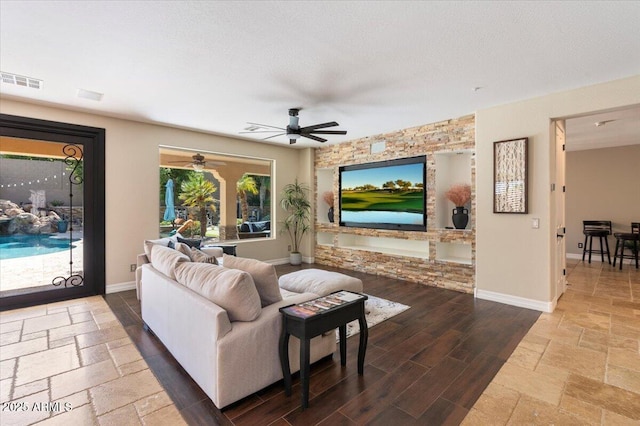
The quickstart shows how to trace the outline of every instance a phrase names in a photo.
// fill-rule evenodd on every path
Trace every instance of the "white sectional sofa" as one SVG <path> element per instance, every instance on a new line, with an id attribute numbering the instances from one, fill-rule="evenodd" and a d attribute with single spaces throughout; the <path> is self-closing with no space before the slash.
<path id="1" fill-rule="evenodd" d="M 145 245 L 145 255 L 140 256 L 139 278 L 142 318 L 148 328 L 157 336 L 176 359 L 218 407 L 222 408 L 282 379 L 282 374 L 278 351 L 278 345 L 282 324 L 279 308 L 315 298 L 317 294 L 308 292 L 298 293 L 279 288 L 274 266 L 253 260 L 224 255 L 224 267 L 209 263 L 193 263 L 188 256 L 161 243 Z M 333 354 L 336 348 L 335 333 L 314 338 L 311 343 L 311 363 Z M 299 370 L 299 340 L 292 337 L 289 349 L 292 373 Z"/>

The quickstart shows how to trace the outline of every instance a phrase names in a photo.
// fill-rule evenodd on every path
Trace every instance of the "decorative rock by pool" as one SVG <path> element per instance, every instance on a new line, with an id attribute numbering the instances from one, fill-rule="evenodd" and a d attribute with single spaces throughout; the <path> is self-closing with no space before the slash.
<path id="1" fill-rule="evenodd" d="M 0 234 L 13 234 L 17 233 L 32 234 L 46 234 L 56 232 L 58 228 L 57 223 L 62 219 L 54 212 L 50 210 L 46 216 L 39 216 L 26 212 L 16 204 L 8 200 L 0 200 Z"/>

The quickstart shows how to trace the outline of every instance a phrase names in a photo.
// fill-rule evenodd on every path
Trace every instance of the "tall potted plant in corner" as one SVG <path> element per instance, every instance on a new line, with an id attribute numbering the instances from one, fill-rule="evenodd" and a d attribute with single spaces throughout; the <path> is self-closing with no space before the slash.
<path id="1" fill-rule="evenodd" d="M 304 184 L 299 183 L 296 178 L 294 183 L 287 184 L 282 191 L 282 197 L 280 203 L 281 207 L 287 212 L 287 215 L 282 223 L 281 233 L 288 233 L 291 242 L 290 263 L 293 265 L 300 265 L 302 260 L 302 256 L 299 249 L 303 236 L 310 228 L 310 215 L 311 205 L 308 198 L 308 194 L 309 188 Z"/>

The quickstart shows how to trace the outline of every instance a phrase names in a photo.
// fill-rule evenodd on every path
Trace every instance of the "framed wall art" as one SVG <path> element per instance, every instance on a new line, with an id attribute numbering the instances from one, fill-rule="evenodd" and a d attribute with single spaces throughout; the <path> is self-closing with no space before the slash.
<path id="1" fill-rule="evenodd" d="M 528 202 L 527 197 L 528 184 L 527 173 L 528 151 L 528 138 L 516 139 L 494 142 L 494 197 L 493 201 L 494 209 L 494 213 L 507 213 L 524 214 L 528 213 Z"/>

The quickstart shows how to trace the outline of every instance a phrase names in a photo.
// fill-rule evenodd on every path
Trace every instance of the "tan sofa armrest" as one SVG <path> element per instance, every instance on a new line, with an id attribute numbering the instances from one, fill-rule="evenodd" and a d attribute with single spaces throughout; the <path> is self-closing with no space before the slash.
<path id="1" fill-rule="evenodd" d="M 142 253 L 137 255 L 137 267 L 135 272 L 136 294 L 138 300 L 141 300 L 141 287 L 142 271 L 141 269 L 142 265 L 149 263 L 149 259 L 147 258 L 146 254 Z"/>
<path id="2" fill-rule="evenodd" d="M 143 264 L 150 263 L 148 258 L 147 258 L 146 254 L 142 253 L 137 255 L 137 267 L 141 267 Z"/>

